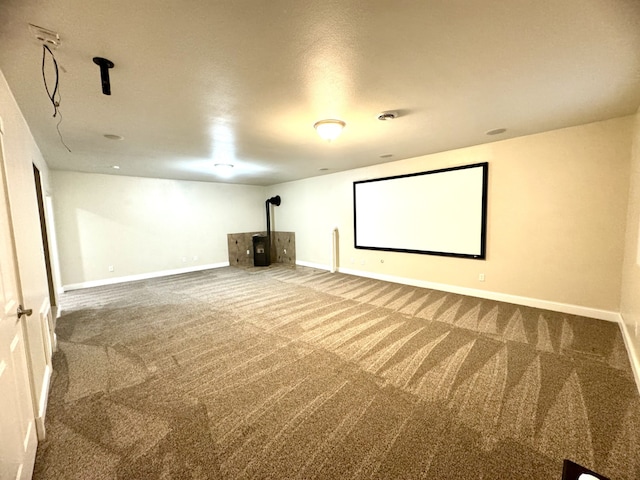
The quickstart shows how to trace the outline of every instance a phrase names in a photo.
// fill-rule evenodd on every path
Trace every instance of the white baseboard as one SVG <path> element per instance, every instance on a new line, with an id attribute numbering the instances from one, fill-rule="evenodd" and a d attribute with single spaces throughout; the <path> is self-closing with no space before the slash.
<path id="1" fill-rule="evenodd" d="M 631 335 L 622 315 L 620 315 L 619 320 L 624 341 L 637 387 L 640 395 L 640 353 L 633 344 Z"/>
<path id="2" fill-rule="evenodd" d="M 619 312 L 597 309 L 588 307 L 545 300 L 496 292 L 427 281 L 422 280 L 363 271 L 352 269 L 340 268 L 339 272 L 351 275 L 408 285 L 481 298 L 554 311 L 615 322 L 619 322 Z M 330 266 L 297 261 L 297 265 L 308 266 L 325 270 L 330 270 Z"/>
<path id="3" fill-rule="evenodd" d="M 228 261 L 218 263 L 168 270 L 133 275 L 99 280 L 64 285 L 62 290 L 68 291 L 99 286 L 109 285 L 142 280 L 173 275 L 225 267 L 230 265 Z"/>
<path id="4" fill-rule="evenodd" d="M 314 263 L 310 262 L 300 261 L 296 261 L 296 265 L 298 265 L 306 267 L 314 268 L 322 270 L 330 271 L 331 267 L 327 265 Z"/>

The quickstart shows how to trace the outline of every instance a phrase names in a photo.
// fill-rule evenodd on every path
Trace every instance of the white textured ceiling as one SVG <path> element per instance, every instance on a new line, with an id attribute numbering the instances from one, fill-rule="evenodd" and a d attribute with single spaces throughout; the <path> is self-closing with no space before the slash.
<path id="1" fill-rule="evenodd" d="M 0 5 L 0 66 L 50 168 L 86 172 L 267 185 L 635 113 L 640 103 L 640 1 L 634 0 L 201 0 L 108 0 L 1 0 Z M 60 66 L 61 132 L 72 153 L 61 144 L 41 76 L 42 49 L 28 28 L 29 22 L 58 32 L 62 44 L 54 52 Z M 347 125 L 341 137 L 329 145 L 316 135 L 312 124 L 323 118 L 341 118 Z M 106 57 L 116 64 L 110 72 L 112 96 L 102 95 L 98 67 L 91 61 L 94 56 Z M 213 170 L 213 163 L 234 163 L 233 178 L 221 178 Z M 398 110 L 400 117 L 387 123 L 375 119 L 379 111 Z M 486 130 L 507 127 L 505 135 L 486 136 Z M 103 134 L 122 134 L 124 141 L 107 140 Z"/>

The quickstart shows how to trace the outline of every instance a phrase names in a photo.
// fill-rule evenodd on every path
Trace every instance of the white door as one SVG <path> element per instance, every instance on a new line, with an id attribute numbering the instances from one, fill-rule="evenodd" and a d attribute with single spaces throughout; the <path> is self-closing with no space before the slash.
<path id="1" fill-rule="evenodd" d="M 37 444 L 33 405 L 29 381 L 24 333 L 24 323 L 29 317 L 17 315 L 22 296 L 20 292 L 11 218 L 9 211 L 2 146 L 0 140 L 0 479 L 30 479 L 32 475 Z"/>

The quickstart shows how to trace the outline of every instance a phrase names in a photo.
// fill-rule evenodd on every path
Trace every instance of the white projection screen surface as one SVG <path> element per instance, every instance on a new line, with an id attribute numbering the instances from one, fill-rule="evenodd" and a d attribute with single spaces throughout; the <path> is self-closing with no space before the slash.
<path id="1" fill-rule="evenodd" d="M 353 182 L 354 206 L 354 229 L 355 248 L 484 259 L 486 254 L 486 223 L 488 162 L 405 175 Z"/>

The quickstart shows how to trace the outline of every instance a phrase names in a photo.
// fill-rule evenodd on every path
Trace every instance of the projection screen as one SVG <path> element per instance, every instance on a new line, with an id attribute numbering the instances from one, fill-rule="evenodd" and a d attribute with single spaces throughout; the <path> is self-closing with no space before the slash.
<path id="1" fill-rule="evenodd" d="M 397 176 L 353 182 L 354 214 L 354 232 L 355 248 L 482 259 L 486 258 L 486 225 L 488 162 Z"/>

